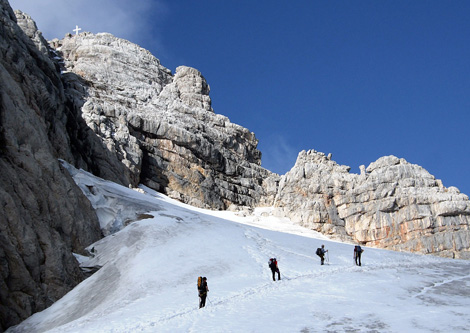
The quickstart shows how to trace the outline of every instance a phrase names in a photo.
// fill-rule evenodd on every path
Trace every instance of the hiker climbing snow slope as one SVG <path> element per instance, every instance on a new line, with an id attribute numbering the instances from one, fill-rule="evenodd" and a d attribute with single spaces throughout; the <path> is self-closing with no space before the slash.
<path id="1" fill-rule="evenodd" d="M 207 278 L 205 277 L 198 277 L 198 292 L 200 301 L 199 304 L 199 308 L 205 307 L 206 300 L 208 291 L 209 291 L 207 283 Z"/>
<path id="2" fill-rule="evenodd" d="M 361 247 L 362 246 L 356 245 L 354 248 L 354 260 L 356 265 L 361 266 L 361 256 L 364 251 Z"/>
<path id="3" fill-rule="evenodd" d="M 328 251 L 329 250 L 325 250 L 325 246 L 323 245 L 322 244 L 321 248 L 317 248 L 316 253 L 321 259 L 321 265 L 324 265 L 325 255 Z"/>
<path id="4" fill-rule="evenodd" d="M 275 258 L 270 258 L 268 264 L 272 272 L 272 275 L 273 281 L 276 281 L 275 278 L 276 271 L 278 275 L 278 280 L 281 280 L 280 273 L 280 271 L 278 267 L 277 259 Z"/>

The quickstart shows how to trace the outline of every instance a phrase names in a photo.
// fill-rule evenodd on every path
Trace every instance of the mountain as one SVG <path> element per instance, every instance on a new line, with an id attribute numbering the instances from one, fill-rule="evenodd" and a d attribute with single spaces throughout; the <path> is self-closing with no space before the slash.
<path id="1" fill-rule="evenodd" d="M 470 312 L 469 275 L 470 261 L 402 253 L 365 247 L 360 268 L 353 263 L 353 245 L 331 241 L 321 234 L 268 214 L 271 208 L 257 208 L 252 215 L 243 216 L 235 212 L 204 210 L 180 203 L 141 185 L 139 189 L 129 189 L 68 166 L 76 182 L 87 194 L 94 207 L 107 211 L 118 220 L 125 220 L 115 208 L 117 198 L 126 203 L 129 211 L 140 212 L 142 206 L 149 207 L 146 217 L 87 247 L 94 256 L 80 257 L 82 267 L 102 266 L 100 270 L 43 312 L 34 315 L 7 332 L 201 332 L 346 332 L 467 332 Z M 199 310 L 196 280 L 201 275 L 207 277 L 209 290 L 205 308 Z M 273 281 L 267 261 L 272 256 L 277 258 L 281 276 L 281 281 Z M 322 267 L 314 250 L 322 244 L 329 250 L 326 263 Z"/>
<path id="2" fill-rule="evenodd" d="M 238 209 L 242 207 L 275 206 L 274 215 L 291 218 L 300 224 L 337 238 L 390 249 L 436 254 L 447 257 L 470 258 L 469 245 L 470 200 L 455 187 L 446 188 L 423 168 L 393 156 L 386 156 L 373 163 L 359 175 L 349 173 L 349 167 L 337 165 L 331 158 L 313 150 L 301 152 L 293 169 L 283 176 L 276 175 L 261 167 L 261 157 L 254 134 L 242 127 L 231 123 L 226 117 L 214 113 L 209 95 L 209 85 L 198 70 L 184 66 L 178 67 L 174 75 L 147 51 L 129 42 L 107 34 L 83 33 L 50 42 L 62 60 L 63 73 L 72 73 L 73 83 L 68 86 L 81 88 L 67 90 L 74 98 L 86 123 L 115 156 L 115 170 L 124 169 L 125 180 L 120 173 L 105 178 L 135 187 L 140 183 L 184 202 L 200 207 L 216 209 Z M 104 176 L 108 168 L 98 167 L 94 174 Z"/>
<path id="3" fill-rule="evenodd" d="M 130 42 L 105 33 L 93 34 L 86 32 L 46 42 L 31 17 L 19 11 L 13 12 L 7 0 L 0 0 L 0 202 L 2 206 L 0 213 L 0 331 L 15 324 L 54 303 L 90 274 L 81 270 L 73 254 L 87 255 L 87 247 L 105 236 L 113 235 L 124 227 L 147 216 L 148 206 L 143 204 L 138 213 L 127 211 L 127 202 L 115 198 L 114 207 L 93 207 L 86 195 L 91 189 L 79 188 L 59 160 L 122 186 L 135 188 L 141 185 L 195 207 L 218 210 L 227 210 L 249 215 L 256 209 L 270 207 L 264 214 L 289 219 L 298 224 L 325 234 L 331 238 L 364 245 L 455 258 L 469 259 L 470 234 L 469 229 L 470 200 L 455 187 L 446 188 L 423 168 L 394 156 L 386 156 L 363 168 L 360 174 L 349 173 L 349 167 L 340 165 L 324 154 L 313 150 L 300 152 L 295 166 L 286 175 L 279 175 L 263 168 L 255 134 L 214 111 L 209 97 L 210 87 L 201 73 L 192 67 L 181 66 L 173 73 L 148 51 Z"/>

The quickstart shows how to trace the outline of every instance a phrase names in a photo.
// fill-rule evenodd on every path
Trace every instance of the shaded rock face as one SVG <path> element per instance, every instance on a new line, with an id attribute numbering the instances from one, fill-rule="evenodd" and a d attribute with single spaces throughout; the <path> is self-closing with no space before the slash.
<path id="1" fill-rule="evenodd" d="M 201 207 L 224 209 L 232 205 L 255 206 L 265 193 L 263 186 L 264 179 L 272 174 L 260 166 L 261 153 L 256 148 L 258 142 L 254 134 L 245 128 L 230 122 L 228 118 L 213 112 L 209 95 L 210 87 L 200 72 L 193 68 L 182 66 L 177 68 L 174 75 L 147 51 L 129 42 L 105 33 L 94 35 L 86 32 L 76 36 L 67 36 L 62 40 L 55 40 L 50 43 L 63 58 L 63 71 L 74 75 L 75 82 L 67 81 L 67 94 L 74 97 L 74 104 L 81 107 L 81 115 L 88 126 L 105 144 L 111 159 L 93 159 L 97 170 L 90 170 L 86 165 L 74 164 L 104 178 L 116 181 L 124 185 L 135 186 L 140 183 L 187 203 Z M 108 166 L 99 164 L 113 162 L 113 169 L 122 171 L 110 173 Z M 76 77 L 81 77 L 78 85 Z M 78 88 L 82 83 L 83 89 Z"/>
<path id="2" fill-rule="evenodd" d="M 90 204 L 67 172 L 59 164 L 57 158 L 61 152 L 70 158 L 73 154 L 69 148 L 70 139 L 66 133 L 67 113 L 63 86 L 56 66 L 48 57 L 47 45 L 28 16 L 18 12 L 18 24 L 26 29 L 24 33 L 17 24 L 17 18 L 6 0 L 0 0 L 0 208 L 0 331 L 45 308 L 61 297 L 84 278 L 72 252 L 83 253 L 85 247 L 101 237 L 97 218 Z"/>
<path id="3" fill-rule="evenodd" d="M 339 165 L 329 157 L 315 151 L 303 151 L 299 155 L 295 166 L 281 180 L 275 202 L 278 215 L 287 216 L 307 227 L 335 237 L 371 246 L 451 257 L 470 259 L 470 201 L 454 187 L 446 188 L 423 168 L 393 156 L 382 157 L 367 168 L 361 167 L 361 174 L 349 174 L 349 167 Z"/>

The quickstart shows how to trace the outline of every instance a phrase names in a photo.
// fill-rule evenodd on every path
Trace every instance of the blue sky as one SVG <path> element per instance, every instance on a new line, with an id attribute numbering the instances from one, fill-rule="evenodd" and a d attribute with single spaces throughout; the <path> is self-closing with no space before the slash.
<path id="1" fill-rule="evenodd" d="M 382 156 L 393 155 L 422 166 L 447 186 L 457 186 L 463 193 L 470 194 L 470 142 L 468 134 L 470 110 L 470 1 L 253 1 L 238 0 L 228 1 L 169 1 L 84 0 L 77 2 L 58 0 L 10 0 L 13 9 L 21 9 L 33 17 L 46 38 L 61 38 L 78 24 L 85 32 L 108 32 L 136 43 L 149 50 L 168 68 L 174 71 L 177 66 L 186 65 L 199 69 L 210 84 L 214 111 L 253 131 L 258 138 L 264 167 L 282 175 L 294 165 L 298 152 L 310 149 L 332 154 L 335 161 L 351 167 L 351 172 L 358 173 L 360 164 L 367 166 Z"/>

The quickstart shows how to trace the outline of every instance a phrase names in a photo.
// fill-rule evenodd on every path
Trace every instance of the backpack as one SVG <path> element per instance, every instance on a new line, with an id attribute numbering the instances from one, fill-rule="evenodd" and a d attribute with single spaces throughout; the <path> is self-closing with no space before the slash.
<path id="1" fill-rule="evenodd" d="M 321 248 L 317 248 L 316 253 L 319 257 L 320 256 L 322 255 L 322 249 Z"/>
<path id="2" fill-rule="evenodd" d="M 197 280 L 197 286 L 198 290 L 200 290 L 202 285 L 202 276 L 199 276 Z"/>
<path id="3" fill-rule="evenodd" d="M 362 253 L 362 251 L 361 247 L 357 245 L 356 247 L 355 245 L 355 250 L 353 250 L 357 253 Z"/>
<path id="4" fill-rule="evenodd" d="M 274 258 L 270 258 L 269 263 L 269 267 L 271 268 L 275 268 L 276 266 L 276 259 Z"/>

